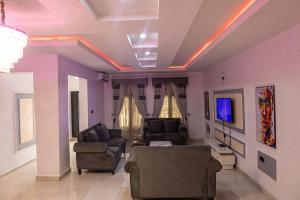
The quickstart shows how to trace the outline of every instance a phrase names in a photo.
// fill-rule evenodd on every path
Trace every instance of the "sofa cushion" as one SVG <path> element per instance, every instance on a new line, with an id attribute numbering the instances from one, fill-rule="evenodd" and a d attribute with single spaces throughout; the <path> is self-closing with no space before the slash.
<path id="1" fill-rule="evenodd" d="M 108 147 L 108 150 L 112 152 L 114 155 L 116 160 L 118 160 L 118 158 L 120 158 L 123 152 L 122 153 L 122 148 L 118 147 Z"/>
<path id="2" fill-rule="evenodd" d="M 107 142 L 108 146 L 112 146 L 121 147 L 123 146 L 123 143 L 125 143 L 125 139 L 123 138 L 114 138 L 116 139 L 111 139 Z"/>
<path id="3" fill-rule="evenodd" d="M 86 142 L 99 142 L 99 139 L 96 131 L 95 130 L 91 130 L 87 133 L 86 133 L 84 137 Z"/>
<path id="4" fill-rule="evenodd" d="M 100 142 L 108 142 L 109 138 L 110 140 L 110 135 L 108 130 L 104 124 L 100 125 L 96 127 L 95 126 L 96 133 L 97 131 L 98 137 Z"/>
<path id="5" fill-rule="evenodd" d="M 178 132 L 175 132 L 171 133 L 166 133 L 165 138 L 167 140 L 178 140 L 180 136 L 179 136 Z"/>
<path id="6" fill-rule="evenodd" d="M 167 133 L 174 132 L 178 132 L 179 125 L 178 120 L 171 119 L 167 119 L 163 121 L 166 134 Z"/>
<path id="7" fill-rule="evenodd" d="M 151 131 L 151 133 L 164 133 L 164 129 L 163 120 L 152 120 L 148 123 L 150 123 Z"/>
<path id="8" fill-rule="evenodd" d="M 152 141 L 164 141 L 165 139 L 165 133 L 151 133 L 145 137 L 147 138 L 145 139 Z"/>
<path id="9" fill-rule="evenodd" d="M 108 129 L 105 124 L 101 124 L 101 126 L 104 131 L 103 134 L 104 132 L 104 140 L 108 141 L 110 138 L 110 134 Z"/>

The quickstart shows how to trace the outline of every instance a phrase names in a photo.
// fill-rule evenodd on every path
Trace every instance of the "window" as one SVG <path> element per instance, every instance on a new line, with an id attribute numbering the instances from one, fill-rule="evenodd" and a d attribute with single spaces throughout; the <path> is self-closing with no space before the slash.
<path id="1" fill-rule="evenodd" d="M 134 99 L 132 96 L 133 95 L 128 95 L 124 97 L 124 100 L 122 110 L 119 116 L 119 121 L 120 127 L 125 133 L 125 135 L 130 136 L 135 135 L 133 134 L 138 133 L 139 128 L 140 129 L 142 121 L 142 117 L 139 112 Z"/>
<path id="2" fill-rule="evenodd" d="M 34 106 L 33 95 L 31 94 L 16 94 L 16 100 L 17 106 L 16 111 L 17 109 L 17 149 L 19 150 L 29 146 L 35 144 L 35 140 L 34 121 Z"/>
<path id="3" fill-rule="evenodd" d="M 160 114 L 160 118 L 182 118 L 182 116 L 178 107 L 175 97 L 172 95 L 166 95 L 164 98 L 162 109 Z"/>

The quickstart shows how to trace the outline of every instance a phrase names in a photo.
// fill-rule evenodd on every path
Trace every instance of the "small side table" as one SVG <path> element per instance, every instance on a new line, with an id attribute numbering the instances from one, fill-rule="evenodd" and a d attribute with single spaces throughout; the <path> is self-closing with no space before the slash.
<path id="1" fill-rule="evenodd" d="M 220 142 L 213 138 L 209 139 L 206 139 L 205 142 L 209 145 L 211 146 L 211 153 L 213 157 L 219 161 L 222 165 L 223 169 L 228 170 L 229 170 L 233 169 L 236 163 L 235 162 L 235 156 L 230 148 L 226 147 L 221 147 L 219 146 Z"/>
<path id="2" fill-rule="evenodd" d="M 138 136 L 132 136 L 132 146 L 145 146 L 146 145 L 145 142 L 142 137 Z"/>

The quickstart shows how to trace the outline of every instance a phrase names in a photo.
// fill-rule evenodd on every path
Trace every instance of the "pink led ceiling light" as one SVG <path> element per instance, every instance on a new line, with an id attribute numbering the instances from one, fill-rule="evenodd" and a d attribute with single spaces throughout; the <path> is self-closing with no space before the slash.
<path id="1" fill-rule="evenodd" d="M 27 44 L 27 39 L 28 39 L 27 35 L 23 32 L 15 28 L 5 25 L 5 15 L 4 4 L 4 0 L 0 0 L 1 12 L 0 36 L 0 72 L 4 72 L 9 73 L 12 68 L 13 68 L 15 63 L 17 63 L 19 59 L 23 57 L 23 49 Z"/>

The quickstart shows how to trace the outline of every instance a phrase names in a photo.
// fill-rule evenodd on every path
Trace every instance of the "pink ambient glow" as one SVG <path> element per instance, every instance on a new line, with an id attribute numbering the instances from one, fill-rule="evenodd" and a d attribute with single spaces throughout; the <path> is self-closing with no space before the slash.
<path id="1" fill-rule="evenodd" d="M 169 69 L 176 70 L 186 70 L 203 52 L 207 49 L 218 39 L 219 39 L 224 32 L 229 29 L 231 25 L 251 7 L 256 1 L 257 0 L 244 0 L 244 1 L 238 8 L 225 22 L 206 42 L 199 47 L 197 51 L 195 51 L 185 64 L 177 66 L 169 66 Z M 126 66 L 124 66 L 118 63 L 110 57 L 101 51 L 92 43 L 83 37 L 81 36 L 72 36 L 54 35 L 51 35 L 47 36 L 31 36 L 29 40 L 34 41 L 40 41 L 63 40 L 71 40 L 78 41 L 85 45 L 88 48 L 114 66 L 114 67 L 120 71 L 132 72 L 136 70 L 132 67 Z"/>
<path id="2" fill-rule="evenodd" d="M 202 54 L 205 50 L 213 44 L 213 42 L 217 40 L 233 23 L 244 13 L 257 1 L 255 0 L 245 0 L 233 15 L 228 19 L 225 22 L 206 42 L 199 47 L 197 51 L 196 50 L 193 54 L 185 64 L 178 66 L 171 66 L 169 67 L 170 69 L 185 70 Z"/>
<path id="3" fill-rule="evenodd" d="M 126 67 L 121 65 L 111 58 L 102 52 L 93 44 L 82 36 L 70 36 L 54 35 L 50 35 L 48 36 L 30 36 L 29 40 L 32 41 L 44 41 L 61 40 L 65 40 L 63 41 L 69 40 L 73 40 L 78 41 L 85 45 L 85 46 L 91 50 L 99 56 L 103 58 L 117 69 L 121 71 L 129 71 L 133 70 L 129 67 Z"/>

